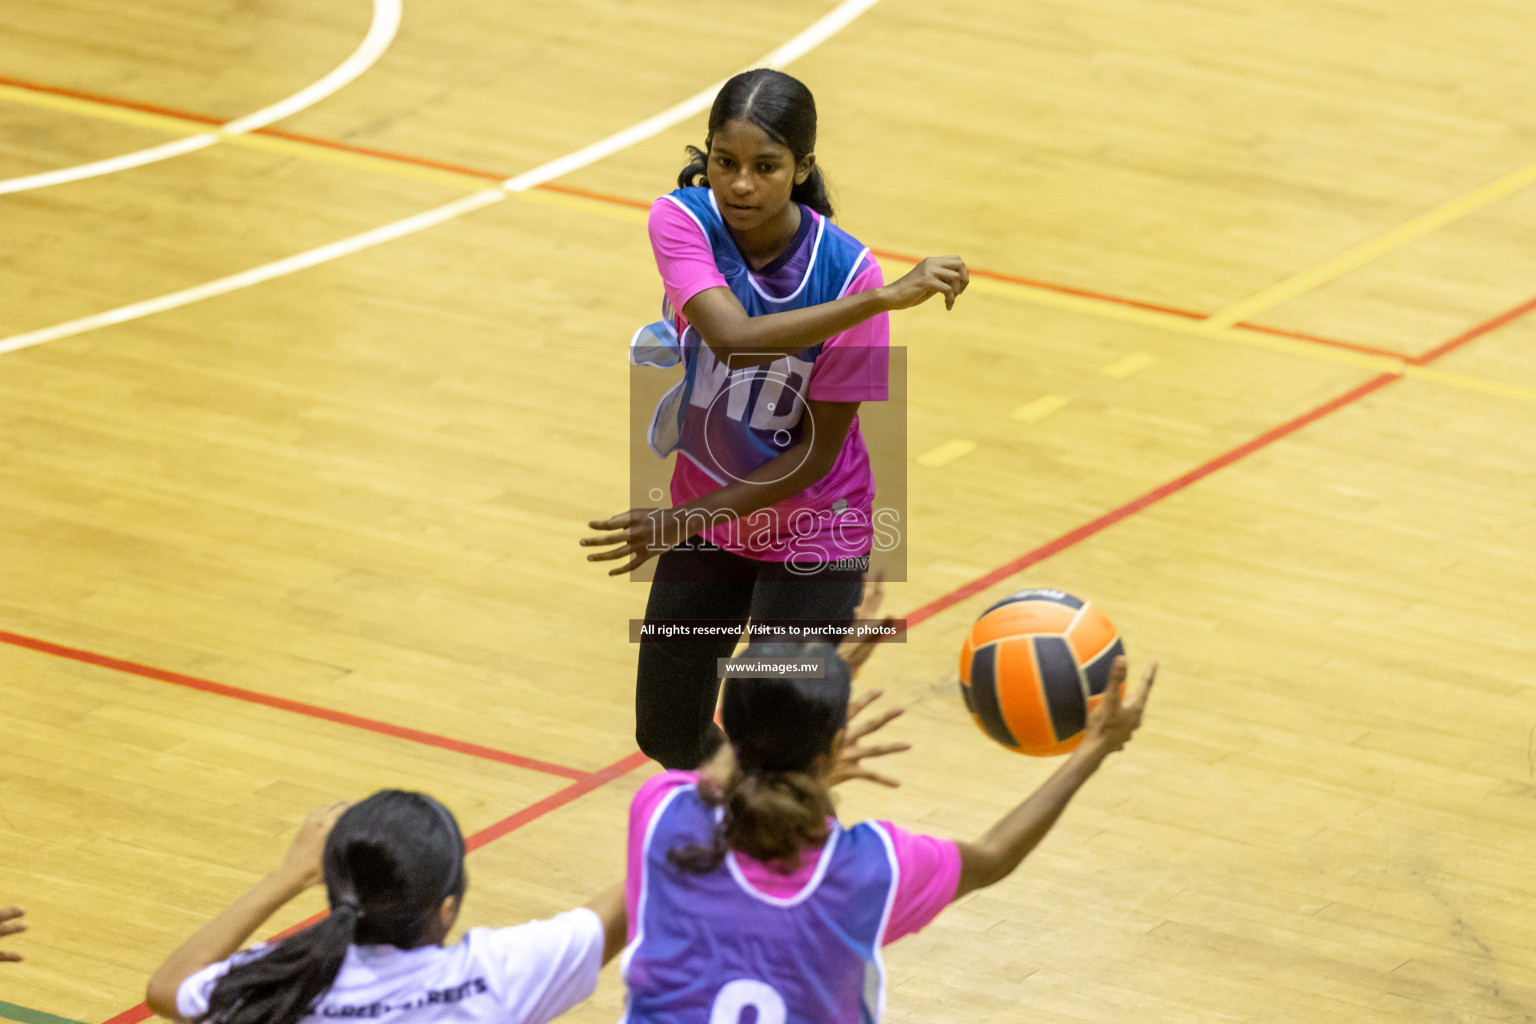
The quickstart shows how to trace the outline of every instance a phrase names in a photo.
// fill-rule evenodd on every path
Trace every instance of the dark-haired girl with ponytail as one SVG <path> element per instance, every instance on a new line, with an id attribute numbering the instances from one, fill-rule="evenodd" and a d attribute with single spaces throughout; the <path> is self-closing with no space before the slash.
<path id="1" fill-rule="evenodd" d="M 850 729 L 850 672 L 829 645 L 749 645 L 741 660 L 773 658 L 792 663 L 822 662 L 823 678 L 733 677 L 726 683 L 721 712 L 729 742 L 703 772 L 664 772 L 643 783 L 631 804 L 626 896 L 632 938 L 621 959 L 630 997 L 624 1024 L 714 1024 L 750 1019 L 759 1024 L 872 1024 L 884 1010 L 885 980 L 880 948 L 927 925 L 950 903 L 1011 873 L 1047 833 L 1078 789 L 1111 753 L 1122 748 L 1140 723 L 1156 665 L 1129 699 L 1122 700 L 1126 661 L 1117 658 L 1104 698 L 1090 713 L 1085 737 L 1050 778 L 976 842 L 957 842 L 909 832 L 889 822 L 864 822 L 845 829 L 834 818 L 826 789 L 835 781 L 858 774 L 857 741 L 888 718 Z"/>
<path id="2" fill-rule="evenodd" d="M 678 454 L 671 482 L 672 508 L 637 508 L 588 525 L 603 532 L 580 543 L 609 548 L 588 560 L 625 560 L 612 574 L 626 573 L 659 554 L 646 614 L 649 623 L 705 619 L 738 624 L 706 642 L 657 641 L 642 633 L 637 676 L 637 739 L 642 750 L 668 768 L 695 769 L 720 742 L 713 719 L 719 686 L 715 660 L 730 655 L 747 620 L 844 625 L 853 617 L 873 543 L 875 483 L 856 415 L 862 402 L 888 399 L 889 314 L 941 294 L 950 308 L 969 282 L 960 257 L 929 258 L 889 285 L 867 247 L 831 222 L 833 211 L 816 153 L 816 107 L 809 89 L 786 73 L 760 68 L 730 78 L 712 104 L 704 150 L 692 148 L 675 190 L 652 205 L 648 230 L 665 295 L 664 320 L 640 330 L 630 346 L 633 363 L 683 367 L 683 379 L 663 398 L 652 420 L 649 442 L 656 455 Z"/>
<path id="3" fill-rule="evenodd" d="M 212 1024 L 294 1024 L 312 1015 L 316 1020 L 371 1019 L 400 1024 L 483 1021 L 487 1024 L 544 1024 L 593 994 L 601 966 L 621 947 L 626 923 L 619 885 L 584 906 L 549 919 L 504 929 L 472 928 L 453 946 L 442 945 L 456 919 L 466 886 L 463 837 L 453 816 L 438 802 L 422 794 L 387 789 L 353 805 L 338 803 L 316 810 L 304 823 L 280 866 L 175 951 L 151 978 L 146 1001 L 156 1013 L 173 1021 Z M 261 924 L 299 893 L 323 881 L 331 910 L 323 920 L 283 940 L 237 952 Z"/>

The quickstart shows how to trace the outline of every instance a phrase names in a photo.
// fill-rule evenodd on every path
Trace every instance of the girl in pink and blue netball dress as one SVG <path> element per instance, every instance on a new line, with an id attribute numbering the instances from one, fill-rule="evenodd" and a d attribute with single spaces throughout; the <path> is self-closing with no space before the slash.
<path id="1" fill-rule="evenodd" d="M 694 149 L 676 190 L 652 205 L 648 228 L 665 295 L 664 320 L 638 331 L 630 350 L 635 364 L 682 365 L 683 379 L 663 398 L 651 422 L 649 443 L 658 456 L 676 455 L 669 509 L 635 509 L 588 525 L 607 534 L 583 539 L 582 545 L 613 546 L 588 560 L 628 559 L 612 573 L 622 574 L 659 555 L 645 618 L 653 624 L 704 619 L 728 624 L 713 640 L 683 643 L 645 637 L 640 644 L 636 699 L 637 737 L 642 750 L 669 768 L 696 768 L 720 742 L 713 718 L 720 685 L 715 662 L 733 651 L 742 624 L 788 621 L 841 625 L 851 621 L 872 547 L 875 483 L 857 417 L 860 403 L 888 398 L 888 311 L 908 308 L 940 293 L 950 307 L 969 279 L 959 257 L 929 258 L 890 286 L 866 247 L 831 222 L 832 209 L 815 155 L 815 100 L 800 81 L 762 68 L 728 80 L 713 104 L 705 150 Z"/>
<path id="2" fill-rule="evenodd" d="M 1137 729 L 1156 666 L 1129 701 L 1121 702 L 1125 659 L 1116 660 L 1103 703 L 1092 712 L 1083 741 L 1049 780 L 976 842 L 956 842 L 913 833 L 888 822 L 865 822 L 844 828 L 833 816 L 826 788 L 858 761 L 845 747 L 850 672 L 831 646 L 750 645 L 742 659 L 821 660 L 823 678 L 731 677 L 724 686 L 723 721 L 729 741 L 703 773 L 667 771 L 645 782 L 631 804 L 626 891 L 630 938 L 621 960 L 629 994 L 625 1024 L 861 1024 L 880 1020 L 886 991 L 880 948 L 927 925 L 949 903 L 1010 873 L 1048 831 L 1079 787 Z"/>

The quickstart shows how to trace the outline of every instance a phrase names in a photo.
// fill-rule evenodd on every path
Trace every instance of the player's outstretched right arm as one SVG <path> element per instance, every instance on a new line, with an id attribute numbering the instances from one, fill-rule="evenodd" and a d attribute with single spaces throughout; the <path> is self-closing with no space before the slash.
<path id="1" fill-rule="evenodd" d="M 1068 759 L 1037 791 L 1002 819 L 978 841 L 957 843 L 961 857 L 961 873 L 954 899 L 1004 879 L 1044 837 L 1081 786 L 1098 768 L 1108 755 L 1123 748 L 1139 725 L 1157 669 L 1155 661 L 1149 668 L 1135 692 L 1122 702 L 1121 689 L 1127 674 L 1124 656 L 1116 658 L 1102 702 L 1089 718 L 1084 738 Z"/>

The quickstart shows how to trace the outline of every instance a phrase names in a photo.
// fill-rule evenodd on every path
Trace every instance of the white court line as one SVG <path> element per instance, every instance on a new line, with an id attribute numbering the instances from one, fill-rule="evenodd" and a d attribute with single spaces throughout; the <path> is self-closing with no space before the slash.
<path id="1" fill-rule="evenodd" d="M 76 166 L 0 181 L 0 196 L 101 176 L 168 159 L 208 147 L 227 137 L 242 135 L 266 126 L 309 107 L 333 94 L 356 79 L 377 61 L 391 44 L 399 26 L 402 12 L 401 0 L 373 0 L 373 16 L 368 32 L 354 52 L 324 77 L 285 99 L 221 126 L 217 129 L 149 148 Z"/>
<path id="2" fill-rule="evenodd" d="M 710 107 L 714 98 L 727 79 L 721 79 L 681 102 L 628 128 L 534 169 L 506 180 L 502 185 L 509 191 L 520 192 L 589 165 L 653 136 Z M 799 58 L 828 39 L 876 4 L 880 0 L 845 0 L 828 14 L 751 66 L 779 68 Z"/>
<path id="3" fill-rule="evenodd" d="M 163 312 L 302 270 L 442 223 L 595 162 L 657 134 L 708 108 L 723 80 L 664 111 L 611 136 L 500 183 L 498 187 L 477 192 L 423 213 L 271 263 L 186 289 L 48 327 L 0 339 L 0 354 L 14 351 Z M 844 0 L 833 10 L 751 66 L 779 67 L 806 54 L 876 4 L 880 0 Z"/>
<path id="4" fill-rule="evenodd" d="M 405 219 L 268 264 L 199 285 L 89 316 L 0 340 L 1 354 L 141 318 L 267 281 L 433 226 L 504 199 L 507 194 L 499 189 L 487 189 Z"/>

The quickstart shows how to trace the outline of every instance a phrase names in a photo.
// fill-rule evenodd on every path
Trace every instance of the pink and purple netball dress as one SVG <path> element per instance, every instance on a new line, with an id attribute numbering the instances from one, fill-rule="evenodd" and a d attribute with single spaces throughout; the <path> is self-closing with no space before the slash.
<path id="1" fill-rule="evenodd" d="M 626 1024 L 861 1024 L 880 1020 L 886 989 L 880 947 L 927 924 L 952 899 L 959 873 L 959 852 L 952 842 L 909 833 L 886 823 L 864 822 L 846 829 L 833 823 L 831 836 L 820 850 L 807 850 L 797 871 L 785 874 L 733 852 L 711 873 L 696 875 L 670 864 L 666 851 L 711 841 L 718 813 L 698 796 L 695 773 L 667 772 L 646 782 L 631 809 L 629 900 L 632 939 L 621 962 L 629 991 Z"/>
<path id="2" fill-rule="evenodd" d="M 807 412 L 806 400 L 841 402 L 884 401 L 888 395 L 888 317 L 884 313 L 832 338 L 767 365 L 731 370 L 719 361 L 680 312 L 689 299 L 706 288 L 728 286 L 749 316 L 757 316 L 822 304 L 882 284 L 879 268 L 861 242 L 804 206 L 799 231 L 782 256 L 754 271 L 740 254 L 707 187 L 678 189 L 653 204 L 649 231 L 666 292 L 665 319 L 641 329 L 631 342 L 631 360 L 637 365 L 683 365 L 683 378 L 659 403 L 648 431 L 650 446 L 660 457 L 679 452 L 672 483 L 673 503 L 678 506 L 749 475 L 799 443 L 816 426 Z M 829 474 L 817 483 L 751 518 L 710 527 L 702 536 L 726 550 L 765 561 L 828 560 L 864 555 L 871 549 L 874 484 L 867 452 L 856 419 Z"/>

